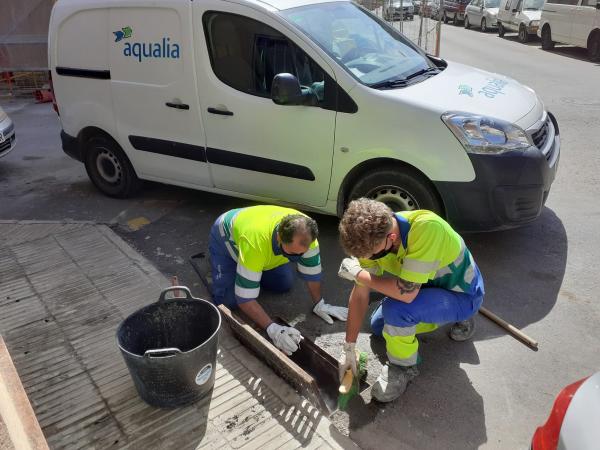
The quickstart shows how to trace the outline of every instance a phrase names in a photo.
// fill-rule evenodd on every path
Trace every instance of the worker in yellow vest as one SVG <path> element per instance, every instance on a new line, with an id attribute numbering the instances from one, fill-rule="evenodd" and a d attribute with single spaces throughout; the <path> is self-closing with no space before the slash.
<path id="1" fill-rule="evenodd" d="M 328 323 L 333 324 L 333 318 L 345 321 L 348 313 L 347 308 L 327 304 L 321 294 L 321 278 L 322 274 L 317 223 L 310 217 L 293 209 L 269 205 L 260 205 L 251 207 L 230 210 L 220 216 L 213 225 L 209 239 L 209 249 L 213 282 L 212 287 L 212 296 L 215 304 L 224 304 L 232 309 L 239 308 L 257 324 L 265 330 L 275 345 L 289 356 L 297 349 L 302 336 L 298 329 L 275 324 L 257 301 L 261 288 L 276 292 L 288 292 L 292 287 L 294 275 L 291 262 L 296 263 L 299 276 L 305 280 L 313 303 L 313 312 Z"/>
<path id="2" fill-rule="evenodd" d="M 402 395 L 410 381 L 419 373 L 417 367 L 419 360 L 417 334 L 432 331 L 444 323 L 454 323 L 449 333 L 452 340 L 463 341 L 471 338 L 474 332 L 474 316 L 482 304 L 484 293 L 483 279 L 473 258 L 460 235 L 443 219 L 431 211 L 419 210 L 394 213 L 383 203 L 364 198 L 351 202 L 339 225 L 340 239 L 345 252 L 352 256 L 343 260 L 338 273 L 340 277 L 356 282 L 349 299 L 349 313 L 346 330 L 346 340 L 340 360 L 340 379 L 348 368 L 356 374 L 355 343 L 369 303 L 369 291 L 374 290 L 386 296 L 370 318 L 373 333 L 385 338 L 388 361 L 372 388 L 372 398 L 382 402 L 390 402 Z"/>

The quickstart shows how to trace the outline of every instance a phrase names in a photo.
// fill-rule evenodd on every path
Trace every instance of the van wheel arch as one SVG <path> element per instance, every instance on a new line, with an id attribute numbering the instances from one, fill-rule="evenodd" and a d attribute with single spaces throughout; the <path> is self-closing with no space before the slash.
<path id="1" fill-rule="evenodd" d="M 341 218 L 351 198 L 350 197 L 356 185 L 360 184 L 364 180 L 375 173 L 395 171 L 399 174 L 411 177 L 419 181 L 424 190 L 428 191 L 432 198 L 432 203 L 437 206 L 437 212 L 442 218 L 446 216 L 445 206 L 441 196 L 435 186 L 425 174 L 415 167 L 407 163 L 397 160 L 389 158 L 378 158 L 362 162 L 351 170 L 345 177 L 338 192 L 337 207 L 337 216 Z"/>
<path id="2" fill-rule="evenodd" d="M 590 60 L 594 62 L 600 62 L 600 29 L 594 29 L 590 34 L 588 38 L 587 45 L 588 55 Z"/>
<path id="3" fill-rule="evenodd" d="M 117 198 L 127 198 L 136 193 L 141 186 L 141 181 L 138 177 L 136 172 L 128 157 L 117 141 L 108 132 L 96 127 L 87 127 L 78 133 L 78 141 L 83 162 L 90 179 L 97 188 L 106 195 Z M 102 170 L 104 166 L 107 170 Z"/>

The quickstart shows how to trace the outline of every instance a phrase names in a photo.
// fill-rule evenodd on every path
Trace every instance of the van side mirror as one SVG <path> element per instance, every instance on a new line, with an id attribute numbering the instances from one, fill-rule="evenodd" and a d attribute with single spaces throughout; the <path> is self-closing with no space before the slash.
<path id="1" fill-rule="evenodd" d="M 280 73 L 275 76 L 272 83 L 271 96 L 273 102 L 279 105 L 315 105 L 317 102 L 316 96 L 313 92 L 303 91 L 298 80 L 294 75 L 287 73 Z"/>

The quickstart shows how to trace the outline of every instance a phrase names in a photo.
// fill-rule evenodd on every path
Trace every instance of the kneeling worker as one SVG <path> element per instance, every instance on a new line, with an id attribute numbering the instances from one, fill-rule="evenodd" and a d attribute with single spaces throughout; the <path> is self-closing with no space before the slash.
<path id="1" fill-rule="evenodd" d="M 332 317 L 343 321 L 347 320 L 348 308 L 327 305 L 321 295 L 321 267 L 317 223 L 311 218 L 293 209 L 268 205 L 261 205 L 252 207 L 231 210 L 221 215 L 212 227 L 209 239 L 209 249 L 213 282 L 212 287 L 213 302 L 234 309 L 238 307 L 259 326 L 266 330 L 273 344 L 290 356 L 297 349 L 302 336 L 297 329 L 275 324 L 257 301 L 261 287 L 273 292 L 288 292 L 292 287 L 294 275 L 291 262 L 297 263 L 298 274 L 306 281 L 314 306 L 312 311 L 328 323 L 333 324 Z"/>
<path id="2" fill-rule="evenodd" d="M 354 257 L 343 259 L 338 275 L 356 282 L 349 299 L 349 311 L 344 348 L 340 361 L 340 377 L 350 367 L 356 374 L 355 344 L 369 301 L 369 293 L 372 289 L 386 296 L 371 317 L 372 332 L 385 338 L 388 361 L 372 388 L 372 398 L 382 402 L 390 402 L 402 395 L 408 384 L 418 373 L 418 342 L 416 334 L 432 331 L 441 323 L 454 323 L 449 335 L 454 341 L 468 340 L 474 333 L 474 315 L 482 304 L 484 293 L 483 281 L 480 272 L 462 238 L 448 223 L 431 211 L 421 210 L 394 213 L 383 203 L 363 198 L 351 202 L 339 225 L 340 239 L 345 252 Z"/>

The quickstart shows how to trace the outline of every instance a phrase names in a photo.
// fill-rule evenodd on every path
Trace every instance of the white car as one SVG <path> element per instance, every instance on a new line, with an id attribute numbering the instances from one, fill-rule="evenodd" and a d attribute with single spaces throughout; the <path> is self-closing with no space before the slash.
<path id="1" fill-rule="evenodd" d="M 528 42 L 531 36 L 535 36 L 538 30 L 539 26 L 542 8 L 544 4 L 544 0 L 502 0 L 498 14 L 498 35 L 503 38 L 506 32 L 517 32 L 519 41 L 523 43 Z"/>
<path id="2" fill-rule="evenodd" d="M 532 440 L 531 450 L 597 450 L 600 442 L 600 387 L 600 372 L 578 381 L 564 388 L 556 398 L 546 423 L 542 426 L 538 427 Z"/>
<path id="3" fill-rule="evenodd" d="M 600 0 L 547 0 L 542 10 L 538 35 L 542 40 L 542 49 L 551 50 L 556 42 L 573 45 L 587 49 L 590 60 L 600 63 Z"/>
<path id="4" fill-rule="evenodd" d="M 482 32 L 486 32 L 490 29 L 493 29 L 497 27 L 497 22 L 500 0 L 472 0 L 466 8 L 465 13 L 464 27 L 468 29 L 472 26 L 480 27 Z"/>
<path id="5" fill-rule="evenodd" d="M 13 122 L 12 121 L 0 106 L 0 158 L 7 155 L 9 152 L 13 150 L 16 144 L 16 136 Z"/>
<path id="6" fill-rule="evenodd" d="M 427 55 L 391 26 L 351 1 L 289 0 L 61 0 L 54 4 L 49 27 L 49 61 L 62 129 L 63 150 L 84 163 L 92 182 L 108 196 L 123 197 L 133 194 L 141 179 L 341 215 L 350 199 L 366 196 L 383 201 L 397 210 L 421 208 L 437 211 L 462 231 L 504 229 L 528 223 L 539 216 L 554 179 L 560 154 L 560 135 L 557 121 L 533 90 L 505 76 Z"/>

